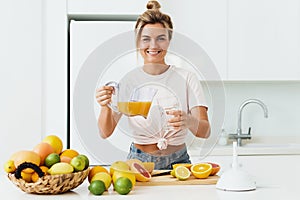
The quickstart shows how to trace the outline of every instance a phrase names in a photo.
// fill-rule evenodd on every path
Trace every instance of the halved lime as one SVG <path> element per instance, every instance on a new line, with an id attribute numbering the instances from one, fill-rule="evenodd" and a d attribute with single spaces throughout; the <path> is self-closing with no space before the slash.
<path id="1" fill-rule="evenodd" d="M 175 177 L 179 180 L 184 181 L 182 180 L 186 180 L 190 177 L 191 173 L 187 167 L 183 166 L 179 166 L 174 169 L 175 171 Z"/>

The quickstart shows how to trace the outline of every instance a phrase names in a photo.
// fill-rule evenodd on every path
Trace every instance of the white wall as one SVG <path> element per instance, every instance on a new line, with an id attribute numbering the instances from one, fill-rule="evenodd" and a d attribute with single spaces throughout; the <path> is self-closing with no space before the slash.
<path id="1" fill-rule="evenodd" d="M 1 137 L 0 142 L 1 149 L 0 154 L 0 167 L 8 159 L 10 154 L 17 150 L 30 149 L 41 140 L 41 85 L 42 75 L 41 71 L 42 57 L 41 48 L 42 34 L 42 9 L 40 0 L 22 1 L 24 0 L 10 0 L 8 1 L 1 1 L 0 12 L 1 27 L 0 36 L 0 89 L 1 93 L 0 104 L 0 133 Z"/>
<path id="2" fill-rule="evenodd" d="M 226 101 L 225 124 L 225 129 L 230 133 L 235 133 L 237 128 L 238 110 L 242 102 L 250 98 L 254 98 L 262 100 L 267 106 L 269 115 L 268 118 L 264 118 L 264 113 L 261 107 L 256 104 L 249 104 L 243 109 L 242 118 L 242 127 L 244 132 L 248 131 L 249 125 L 252 129 L 252 135 L 253 137 L 265 135 L 270 136 L 270 141 L 273 136 L 300 136 L 300 127 L 299 118 L 300 108 L 299 104 L 300 100 L 300 82 L 284 81 L 269 81 L 261 82 L 225 82 Z"/>

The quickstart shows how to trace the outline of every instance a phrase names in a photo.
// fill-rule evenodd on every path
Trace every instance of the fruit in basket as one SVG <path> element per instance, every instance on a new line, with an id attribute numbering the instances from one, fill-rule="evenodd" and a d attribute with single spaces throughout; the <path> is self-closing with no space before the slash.
<path id="1" fill-rule="evenodd" d="M 31 179 L 33 172 L 36 172 L 40 178 L 41 177 L 45 175 L 44 174 L 40 168 L 39 167 L 39 166 L 33 163 L 27 162 L 23 162 L 25 163 L 20 164 L 17 168 L 15 172 L 15 176 L 17 179 L 21 178 L 25 180 L 27 182 L 31 182 L 32 179 Z M 30 173 L 26 172 L 24 169 L 30 169 L 33 171 Z"/>
<path id="2" fill-rule="evenodd" d="M 84 160 L 85 161 L 85 165 L 84 169 L 87 169 L 89 166 L 89 160 L 87 156 L 82 154 L 81 154 L 76 157 L 78 157 Z"/>
<path id="3" fill-rule="evenodd" d="M 210 174 L 212 170 L 212 165 L 208 163 L 200 163 L 192 165 L 191 170 L 192 173 L 194 177 L 199 178 L 207 178 Z"/>
<path id="4" fill-rule="evenodd" d="M 72 159 L 70 162 L 70 163 L 73 167 L 76 172 L 84 170 L 85 166 L 85 162 L 84 158 L 77 156 L 73 158 Z"/>
<path id="5" fill-rule="evenodd" d="M 151 179 L 151 175 L 143 166 L 136 162 L 133 162 L 130 168 L 130 170 L 134 172 L 135 174 L 135 176 L 137 181 L 146 182 L 150 180 Z"/>
<path id="6" fill-rule="evenodd" d="M 105 172 L 109 174 L 108 170 L 102 166 L 98 165 L 93 167 L 92 167 L 90 171 L 89 172 L 88 176 L 88 180 L 90 183 L 92 178 L 96 173 L 101 172 Z"/>
<path id="7" fill-rule="evenodd" d="M 39 155 L 41 160 L 40 163 L 41 165 L 45 165 L 44 164 L 45 159 L 49 154 L 54 153 L 54 149 L 53 148 L 50 144 L 43 142 L 42 142 L 38 144 L 33 148 L 33 151 Z"/>
<path id="8" fill-rule="evenodd" d="M 105 190 L 106 190 L 104 182 L 100 180 L 95 180 L 97 181 L 93 181 L 88 187 L 89 190 L 92 194 L 97 195 L 102 195 Z"/>
<path id="9" fill-rule="evenodd" d="M 51 167 L 48 171 L 49 174 L 51 175 L 64 174 L 68 174 L 73 172 L 74 170 L 73 166 L 67 163 L 59 162 L 60 163 L 56 163 L 53 165 Z"/>
<path id="10" fill-rule="evenodd" d="M 49 143 L 53 148 L 55 153 L 60 154 L 63 148 L 63 144 L 61 139 L 58 136 L 54 135 L 48 135 L 50 136 L 46 136 L 43 140 L 43 142 Z"/>
<path id="11" fill-rule="evenodd" d="M 27 150 L 23 151 L 19 151 L 13 154 L 11 158 L 12 161 L 13 159 L 16 168 L 18 168 L 19 165 L 25 162 L 28 162 L 36 164 L 38 167 L 40 164 L 40 156 L 36 153 L 34 151 L 30 151 Z M 32 173 L 33 171 L 33 170 L 29 168 L 30 169 L 24 169 L 24 172 L 27 173 Z"/>
<path id="12" fill-rule="evenodd" d="M 132 183 L 132 187 L 134 187 L 136 183 L 136 178 L 134 173 L 130 171 L 114 171 L 114 173 L 112 177 L 113 184 L 115 182 L 116 182 L 117 179 L 121 177 L 124 177 L 129 178 Z"/>
<path id="13" fill-rule="evenodd" d="M 79 154 L 76 150 L 72 149 L 66 149 L 60 153 L 60 156 L 64 156 L 68 157 L 73 158 L 79 155 Z"/>
<path id="14" fill-rule="evenodd" d="M 4 165 L 4 169 L 6 173 L 13 173 L 16 169 L 15 165 L 13 160 L 8 160 Z"/>
<path id="15" fill-rule="evenodd" d="M 32 182 L 37 182 L 39 178 L 39 176 L 37 172 L 33 172 L 32 176 L 31 177 Z M 49 168 L 45 166 L 40 166 L 40 168 L 44 174 L 45 175 L 49 174 L 48 173 L 47 170 L 48 172 Z"/>
<path id="16" fill-rule="evenodd" d="M 175 168 L 174 171 L 175 176 L 178 180 L 182 181 L 186 180 L 190 177 L 191 173 L 189 169 L 187 167 L 183 166 L 179 166 Z"/>
<path id="17" fill-rule="evenodd" d="M 113 163 L 112 164 L 110 168 L 110 175 L 112 176 L 115 170 L 120 171 L 128 171 L 130 168 L 128 164 L 126 162 L 122 161 L 116 161 Z"/>
<path id="18" fill-rule="evenodd" d="M 220 169 L 220 165 L 215 163 L 209 162 L 208 163 L 212 165 L 212 170 L 210 174 L 210 176 L 216 175 L 219 171 Z"/>
<path id="19" fill-rule="evenodd" d="M 125 195 L 129 193 L 132 189 L 132 182 L 127 178 L 125 177 L 121 177 L 117 179 L 114 183 L 114 188 L 116 192 L 122 195 Z"/>
<path id="20" fill-rule="evenodd" d="M 112 180 L 111 175 L 105 172 L 99 172 L 95 174 L 91 180 L 91 183 L 96 180 L 100 180 L 104 182 L 106 190 L 108 190 L 109 186 L 110 187 Z"/>
<path id="21" fill-rule="evenodd" d="M 45 166 L 47 166 L 49 168 L 53 165 L 60 162 L 60 158 L 59 154 L 56 153 L 52 153 L 48 155 L 45 159 Z"/>

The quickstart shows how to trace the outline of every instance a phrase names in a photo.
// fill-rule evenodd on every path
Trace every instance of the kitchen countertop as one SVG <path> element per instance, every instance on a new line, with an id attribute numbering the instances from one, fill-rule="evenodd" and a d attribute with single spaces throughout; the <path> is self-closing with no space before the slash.
<path id="1" fill-rule="evenodd" d="M 37 200 L 42 199 L 65 199 L 63 200 L 72 199 L 141 199 L 145 200 L 150 199 L 152 200 L 156 198 L 163 199 L 163 198 L 182 199 L 186 198 L 191 199 L 219 200 L 236 200 L 251 200 L 256 199 L 256 200 L 268 198 L 271 199 L 286 199 L 293 200 L 299 199 L 300 194 L 299 185 L 300 174 L 298 170 L 300 167 L 300 156 L 294 155 L 284 156 L 247 156 L 239 157 L 239 159 L 244 166 L 244 169 L 255 177 L 257 185 L 257 189 L 253 191 L 243 192 L 234 192 L 222 191 L 215 188 L 215 185 L 187 185 L 165 186 L 137 186 L 127 195 L 120 195 L 113 191 L 112 185 L 102 196 L 95 196 L 89 193 L 87 188 L 89 183 L 86 179 L 84 183 L 72 191 L 64 194 L 54 195 L 37 195 L 24 193 L 12 183 L 8 179 L 4 171 L 1 172 L 0 189 L 2 197 L 7 197 L 7 199 L 16 199 L 20 200 L 31 199 Z M 221 159 L 216 161 L 221 165 L 223 170 L 220 171 L 220 175 L 227 170 L 230 162 L 230 157 L 224 159 L 220 156 Z"/>

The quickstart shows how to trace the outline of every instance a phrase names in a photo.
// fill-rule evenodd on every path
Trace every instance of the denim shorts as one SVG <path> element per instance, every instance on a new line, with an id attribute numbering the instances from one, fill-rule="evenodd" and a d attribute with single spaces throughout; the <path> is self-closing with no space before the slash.
<path id="1" fill-rule="evenodd" d="M 141 150 L 135 147 L 136 146 L 132 143 L 130 147 L 130 151 L 127 157 L 127 159 L 138 159 L 142 161 L 143 162 L 154 162 L 155 164 L 155 168 L 156 170 L 163 169 L 172 169 L 172 165 L 178 163 L 191 163 L 189 155 L 188 155 L 186 147 L 183 148 L 173 153 L 166 155 L 154 155 L 144 152 Z"/>

